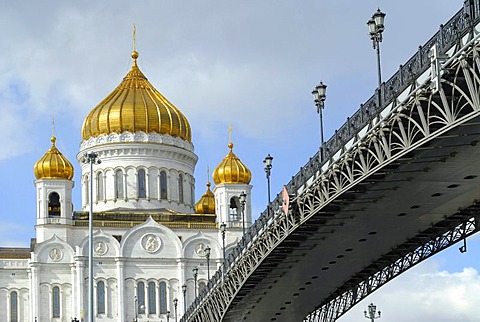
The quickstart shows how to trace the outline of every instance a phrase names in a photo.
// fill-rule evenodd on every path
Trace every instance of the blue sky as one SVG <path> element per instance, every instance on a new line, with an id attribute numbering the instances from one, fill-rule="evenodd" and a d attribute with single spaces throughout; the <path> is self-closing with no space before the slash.
<path id="1" fill-rule="evenodd" d="M 382 52 L 383 79 L 387 79 L 427 40 L 462 6 L 462 1 L 441 0 L 367 1 L 223 1 L 104 1 L 64 2 L 31 0 L 8 3 L 0 13 L 0 26 L 2 30 L 0 73 L 0 189 L 4 201 L 0 214 L 0 246 L 28 246 L 30 238 L 34 237 L 35 199 L 33 165 L 50 146 L 51 120 L 55 116 L 57 146 L 76 167 L 74 198 L 75 209 L 80 207 L 79 169 L 76 157 L 79 147 L 82 122 L 88 112 L 117 86 L 131 66 L 132 24 L 136 24 L 139 65 L 152 84 L 186 115 L 193 129 L 193 140 L 199 160 L 196 169 L 196 197 L 200 197 L 205 189 L 207 166 L 213 169 L 228 152 L 228 123 L 233 125 L 234 151 L 253 172 L 253 214 L 258 214 L 265 208 L 267 190 L 262 160 L 269 153 L 273 156 L 272 191 L 276 195 L 319 146 L 319 121 L 310 92 L 321 80 L 328 85 L 324 122 L 325 138 L 329 137 L 364 102 L 372 95 L 377 82 L 375 53 L 368 35 L 366 22 L 378 7 L 387 13 Z M 469 239 L 468 253 L 460 254 L 456 246 L 419 266 L 374 294 L 342 318 L 342 322 L 363 320 L 363 311 L 370 301 L 376 302 L 388 321 L 460 321 L 480 320 L 477 310 L 470 309 L 479 303 L 480 299 L 468 295 L 479 289 L 478 263 L 480 240 L 476 237 Z M 443 300 L 432 306 L 424 304 L 435 300 L 439 292 L 448 292 L 453 287 L 465 287 L 453 301 Z M 412 285 L 424 285 L 422 290 L 408 289 Z"/>

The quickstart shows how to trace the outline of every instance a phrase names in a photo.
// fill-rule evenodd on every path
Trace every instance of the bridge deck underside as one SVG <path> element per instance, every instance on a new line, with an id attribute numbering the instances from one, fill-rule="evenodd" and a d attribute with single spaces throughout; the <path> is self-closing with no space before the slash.
<path id="1" fill-rule="evenodd" d="M 425 231 L 473 203 L 480 195 L 480 143 L 480 118 L 475 118 L 387 165 L 339 197 L 292 234 L 266 259 L 245 284 L 235 298 L 225 317 L 224 321 L 299 321 L 348 282 L 366 273 L 374 267 L 381 268 L 403 256 L 408 249 L 419 245 L 408 245 Z"/>

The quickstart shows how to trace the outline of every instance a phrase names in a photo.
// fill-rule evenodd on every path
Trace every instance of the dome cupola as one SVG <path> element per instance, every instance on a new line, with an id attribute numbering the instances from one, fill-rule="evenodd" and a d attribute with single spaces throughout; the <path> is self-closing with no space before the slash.
<path id="1" fill-rule="evenodd" d="M 251 172 L 240 160 L 233 152 L 233 143 L 230 142 L 228 146 L 230 150 L 226 157 L 222 161 L 216 168 L 213 173 L 212 177 L 215 184 L 217 185 L 226 183 L 231 184 L 249 184 L 251 180 Z"/>
<path id="2" fill-rule="evenodd" d="M 64 155 L 59 151 L 55 145 L 56 137 L 52 135 L 51 139 L 52 145 L 42 158 L 38 160 L 34 166 L 34 172 L 36 179 L 63 179 L 72 180 L 74 173 L 74 169 L 72 165 Z"/>
<path id="3" fill-rule="evenodd" d="M 127 131 L 133 133 L 140 132 L 149 133 L 153 132 L 180 138 L 191 143 L 191 130 L 190 125 L 186 117 L 158 91 L 153 87 L 137 66 L 138 53 L 134 50 L 131 55 L 133 59 L 133 65 L 130 70 L 119 85 L 102 101 L 90 112 L 84 121 L 82 129 L 82 137 L 84 141 L 92 137 L 96 137 L 103 134 L 107 135 L 113 133 L 120 134 Z"/>
<path id="4" fill-rule="evenodd" d="M 207 185 L 207 190 L 202 196 L 195 206 L 195 210 L 197 214 L 215 214 L 215 198 L 213 193 L 210 189 L 211 183 L 207 181 L 206 187 Z"/>

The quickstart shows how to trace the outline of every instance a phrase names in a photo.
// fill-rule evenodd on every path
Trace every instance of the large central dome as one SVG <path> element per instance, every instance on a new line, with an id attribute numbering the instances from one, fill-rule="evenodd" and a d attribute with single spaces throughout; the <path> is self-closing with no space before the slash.
<path id="1" fill-rule="evenodd" d="M 161 134 L 170 135 L 191 142 L 191 129 L 187 119 L 182 113 L 159 92 L 153 87 L 137 66 L 138 53 L 134 50 L 131 55 L 134 61 L 131 69 L 115 90 L 110 94 L 91 111 L 83 123 L 82 136 L 84 140 L 104 134 L 129 132 L 133 133 L 141 131 L 147 133 L 155 132 Z"/>

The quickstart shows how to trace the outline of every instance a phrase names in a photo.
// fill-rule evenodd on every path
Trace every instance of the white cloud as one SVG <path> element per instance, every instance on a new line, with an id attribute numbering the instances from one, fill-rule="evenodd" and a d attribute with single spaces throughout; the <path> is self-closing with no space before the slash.
<path id="1" fill-rule="evenodd" d="M 373 302 L 383 314 L 381 320 L 392 322 L 414 321 L 443 322 L 471 322 L 480 320 L 480 312 L 478 308 L 480 304 L 480 277 L 478 271 L 474 268 L 465 268 L 459 272 L 450 272 L 439 269 L 437 262 L 433 261 L 428 261 L 416 267 L 390 282 L 361 302 L 341 318 L 338 322 L 350 322 L 364 320 L 363 311 L 367 309 L 368 304 Z"/>

